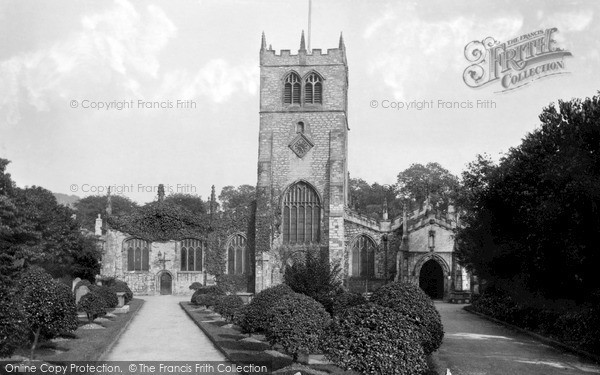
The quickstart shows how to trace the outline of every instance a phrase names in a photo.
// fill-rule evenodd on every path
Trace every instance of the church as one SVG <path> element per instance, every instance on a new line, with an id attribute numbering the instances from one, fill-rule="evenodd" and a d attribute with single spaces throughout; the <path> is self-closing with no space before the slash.
<path id="1" fill-rule="evenodd" d="M 355 212 L 349 206 L 348 125 L 348 68 L 345 43 L 341 34 L 337 48 L 307 50 L 303 32 L 298 51 L 282 50 L 277 53 L 267 42 L 263 33 L 260 50 L 260 91 L 256 207 L 246 222 L 250 225 L 222 229 L 219 240 L 212 240 L 209 231 L 152 240 L 111 228 L 101 221 L 97 225 L 106 229 L 97 231 L 103 245 L 102 276 L 112 276 L 126 281 L 136 294 L 188 294 L 191 283 L 211 284 L 219 273 L 243 276 L 248 293 L 255 293 L 282 282 L 285 267 L 301 258 L 305 251 L 319 252 L 324 262 L 341 265 L 345 287 L 354 292 L 371 292 L 391 279 L 419 284 L 432 298 L 448 300 L 469 298 L 470 276 L 456 261 L 453 232 L 459 223 L 459 214 L 450 206 L 446 212 L 438 212 L 427 203 L 419 211 L 407 212 L 396 218 L 389 218 L 384 204 L 381 219 L 375 220 Z"/>

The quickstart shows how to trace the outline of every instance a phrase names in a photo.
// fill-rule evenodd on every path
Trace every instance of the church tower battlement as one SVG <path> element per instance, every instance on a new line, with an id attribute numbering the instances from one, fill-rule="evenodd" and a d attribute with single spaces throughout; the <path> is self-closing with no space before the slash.
<path id="1" fill-rule="evenodd" d="M 347 145 L 348 133 L 347 103 L 348 83 L 348 69 L 344 42 L 341 35 L 338 48 L 328 49 L 326 55 L 319 49 L 307 50 L 303 32 L 298 53 L 293 55 L 287 50 L 282 50 L 278 56 L 271 47 L 267 48 L 266 37 L 262 36 L 260 55 L 260 117 L 255 250 L 256 259 L 255 288 L 257 292 L 280 282 L 290 252 L 316 247 L 327 254 L 330 262 L 343 262 L 344 244 L 344 209 L 347 205 L 348 187 Z"/>

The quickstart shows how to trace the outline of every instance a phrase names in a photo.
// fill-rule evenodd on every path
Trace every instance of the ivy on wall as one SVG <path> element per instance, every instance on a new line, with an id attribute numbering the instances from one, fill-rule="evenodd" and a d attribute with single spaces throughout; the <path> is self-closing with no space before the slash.
<path id="1" fill-rule="evenodd" d="M 193 215 L 188 211 L 178 206 L 164 202 L 155 202 L 146 205 L 132 212 L 131 214 L 117 217 L 112 216 L 108 218 L 108 223 L 110 227 L 117 230 L 143 239 L 151 242 L 158 241 L 181 240 L 185 238 L 205 238 L 211 231 L 211 224 L 208 215 Z"/>

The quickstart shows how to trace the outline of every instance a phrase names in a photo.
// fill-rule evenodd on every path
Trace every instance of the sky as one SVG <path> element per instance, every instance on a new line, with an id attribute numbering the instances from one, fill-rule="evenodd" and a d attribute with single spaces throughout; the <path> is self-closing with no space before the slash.
<path id="1" fill-rule="evenodd" d="M 11 160 L 8 171 L 19 186 L 42 186 L 54 192 L 84 196 L 106 193 L 106 186 L 141 203 L 155 200 L 157 184 L 166 184 L 168 193 L 193 193 L 208 198 L 212 184 L 219 191 L 226 185 L 257 184 L 259 52 L 262 31 L 273 49 L 298 51 L 301 31 L 308 29 L 308 0 L 62 1 L 0 0 L 0 157 Z M 600 88 L 600 1 L 402 1 L 312 0 L 311 48 L 337 48 L 341 32 L 345 41 L 349 71 L 349 169 L 351 176 L 385 184 L 395 183 L 397 174 L 414 163 L 437 162 L 458 176 L 478 154 L 486 153 L 497 159 L 540 125 L 538 117 L 544 107 L 561 100 L 594 96 Z M 499 81 L 474 89 L 464 82 L 463 73 L 472 63 L 465 58 L 465 46 L 491 36 L 500 43 L 554 27 L 554 45 L 571 53 L 559 74 L 536 80 L 520 88 L 503 92 Z M 164 108 L 146 108 L 146 102 L 159 102 Z M 431 104 L 419 110 L 409 102 Z M 477 102 L 494 104 L 477 109 Z"/>

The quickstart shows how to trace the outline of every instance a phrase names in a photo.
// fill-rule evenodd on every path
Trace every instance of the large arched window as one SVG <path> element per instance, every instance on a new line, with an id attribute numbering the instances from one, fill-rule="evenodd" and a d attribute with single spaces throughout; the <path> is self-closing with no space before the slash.
<path id="1" fill-rule="evenodd" d="M 375 251 L 377 246 L 371 238 L 365 235 L 360 235 L 354 242 L 352 246 L 352 276 L 369 277 L 374 277 L 375 273 Z"/>
<path id="2" fill-rule="evenodd" d="M 286 192 L 283 201 L 283 217 L 282 224 L 283 242 L 294 244 L 314 243 L 319 241 L 320 213 L 320 205 L 319 198 L 315 190 L 305 182 L 298 182 L 290 187 Z"/>
<path id="3" fill-rule="evenodd" d="M 247 245 L 246 238 L 241 234 L 236 234 L 230 238 L 227 244 L 227 255 L 228 263 L 227 268 L 228 274 L 242 274 L 246 272 L 248 259 L 247 258 Z"/>
<path id="4" fill-rule="evenodd" d="M 300 100 L 301 92 L 301 83 L 300 78 L 297 73 L 292 72 L 285 78 L 284 85 L 284 104 L 300 104 L 301 98 Z"/>
<path id="5" fill-rule="evenodd" d="M 150 242 L 141 239 L 133 238 L 125 241 L 124 246 L 127 252 L 127 271 L 149 271 L 149 256 Z"/>
<path id="6" fill-rule="evenodd" d="M 181 243 L 181 271 L 202 271 L 203 262 L 203 258 L 204 242 L 200 240 L 196 239 L 184 239 Z"/>
<path id="7" fill-rule="evenodd" d="M 304 80 L 304 87 L 305 97 L 304 102 L 308 104 L 322 104 L 322 81 L 320 77 L 316 73 L 312 73 Z"/>

